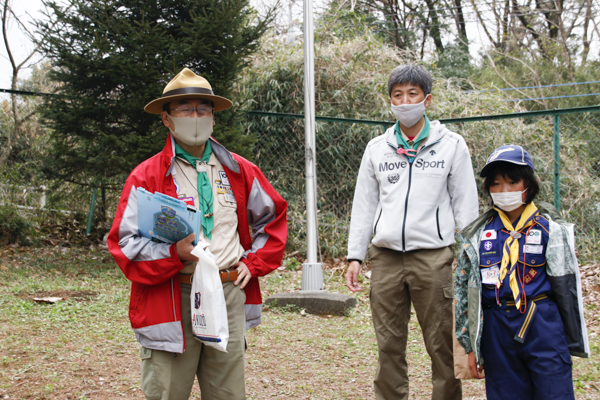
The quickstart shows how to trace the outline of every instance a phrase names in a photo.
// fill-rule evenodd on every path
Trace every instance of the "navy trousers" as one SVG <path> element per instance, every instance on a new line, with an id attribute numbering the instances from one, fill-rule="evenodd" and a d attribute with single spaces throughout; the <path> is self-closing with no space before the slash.
<path id="1" fill-rule="evenodd" d="M 561 400 L 574 399 L 572 376 L 572 363 L 566 342 L 563 324 L 556 306 L 552 300 L 546 299 L 536 303 L 536 309 L 523 343 L 514 340 L 514 336 L 523 326 L 527 313 L 523 314 L 513 306 L 484 308 L 483 336 L 481 342 L 481 349 L 484 360 L 486 391 L 488 400 L 508 399 L 513 400 Z"/>

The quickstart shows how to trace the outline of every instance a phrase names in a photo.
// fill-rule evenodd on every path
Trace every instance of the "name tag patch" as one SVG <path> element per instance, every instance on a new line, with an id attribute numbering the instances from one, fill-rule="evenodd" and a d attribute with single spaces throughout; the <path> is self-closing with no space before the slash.
<path id="1" fill-rule="evenodd" d="M 494 267 L 485 268 L 481 268 L 482 283 L 485 284 L 490 285 L 494 285 L 497 283 L 499 275 L 499 267 L 497 266 L 492 266 Z"/>
<path id="2" fill-rule="evenodd" d="M 219 171 L 219 176 L 220 174 L 221 181 L 223 185 L 230 185 L 230 183 L 226 174 L 225 171 Z"/>
<path id="3" fill-rule="evenodd" d="M 482 232 L 481 236 L 481 240 L 495 240 L 497 237 L 497 232 L 494 230 L 486 230 Z"/>
<path id="4" fill-rule="evenodd" d="M 541 244 L 542 234 L 541 230 L 533 230 L 533 229 L 529 231 L 529 232 L 526 239 L 526 243 L 529 244 L 537 245 Z"/>
<path id="5" fill-rule="evenodd" d="M 543 246 L 541 245 L 525 245 L 524 247 L 524 251 L 525 253 L 534 254 L 543 254 Z"/>

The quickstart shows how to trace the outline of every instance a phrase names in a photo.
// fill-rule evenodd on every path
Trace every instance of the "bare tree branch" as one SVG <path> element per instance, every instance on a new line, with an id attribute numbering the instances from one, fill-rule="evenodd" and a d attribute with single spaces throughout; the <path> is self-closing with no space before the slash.
<path id="1" fill-rule="evenodd" d="M 8 20 L 9 0 L 5 0 L 1 3 L 3 8 L 2 17 L 2 30 L 4 43 L 7 50 L 7 53 L 9 57 L 9 60 L 13 69 L 17 66 L 16 65 L 8 40 L 8 36 L 7 31 Z"/>
<path id="2" fill-rule="evenodd" d="M 472 6 L 476 13 L 476 14 L 481 26 L 486 34 L 491 43 L 496 47 L 498 47 L 498 44 L 494 39 L 490 33 L 487 28 L 484 20 L 474 0 L 470 0 Z"/>
<path id="3" fill-rule="evenodd" d="M 541 52 L 545 55 L 545 48 L 540 33 L 536 31 L 533 27 L 532 21 L 526 17 L 525 13 L 520 12 L 520 6 L 516 0 L 512 0 L 512 6 L 513 12 L 521 23 L 524 29 L 530 33 L 535 41 L 537 42 Z"/>
<path id="4" fill-rule="evenodd" d="M 513 88 L 516 92 L 529 99 L 531 97 L 525 93 L 519 89 L 518 89 L 508 80 L 503 76 L 497 68 L 495 63 L 492 58 L 488 53 L 487 57 L 492 67 L 500 79 L 502 79 L 507 86 Z M 528 69 L 537 77 L 539 77 L 536 71 L 533 70 L 528 64 L 517 58 L 505 53 L 499 52 L 498 53 L 505 57 L 507 57 L 517 61 L 521 63 Z M 547 104 L 538 100 L 531 100 L 543 106 L 547 109 Z"/>

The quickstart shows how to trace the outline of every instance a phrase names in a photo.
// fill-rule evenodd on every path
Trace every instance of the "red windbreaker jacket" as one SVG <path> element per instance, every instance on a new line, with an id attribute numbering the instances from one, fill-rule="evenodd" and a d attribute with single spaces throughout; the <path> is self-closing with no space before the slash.
<path id="1" fill-rule="evenodd" d="M 132 327 L 140 344 L 147 348 L 178 353 L 184 352 L 185 345 L 181 315 L 181 302 L 179 272 L 184 266 L 177 255 L 175 245 L 156 243 L 138 235 L 137 187 L 141 187 L 151 192 L 159 192 L 177 198 L 173 177 L 174 167 L 174 140 L 169 133 L 166 145 L 161 152 L 137 166 L 129 176 L 123 189 L 117 211 L 108 238 L 109 250 L 126 277 L 132 282 L 129 314 Z M 222 164 L 228 177 L 237 203 L 238 229 L 241 244 L 246 251 L 242 259 L 253 276 L 245 288 L 246 298 L 246 325 L 249 329 L 261 323 L 262 301 L 258 279 L 280 266 L 287 237 L 286 203 L 270 184 L 258 167 L 237 154 L 231 153 L 211 138 L 212 151 Z"/>

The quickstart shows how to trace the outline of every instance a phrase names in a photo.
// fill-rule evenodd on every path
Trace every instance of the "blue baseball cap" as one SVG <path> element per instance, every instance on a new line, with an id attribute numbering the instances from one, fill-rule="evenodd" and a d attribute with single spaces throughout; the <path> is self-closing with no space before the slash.
<path id="1" fill-rule="evenodd" d="M 486 164 L 480 172 L 480 177 L 486 177 L 493 163 L 500 162 L 506 162 L 519 165 L 529 166 L 533 172 L 534 168 L 532 159 L 528 152 L 520 146 L 516 145 L 505 145 L 494 150 L 487 160 Z"/>

